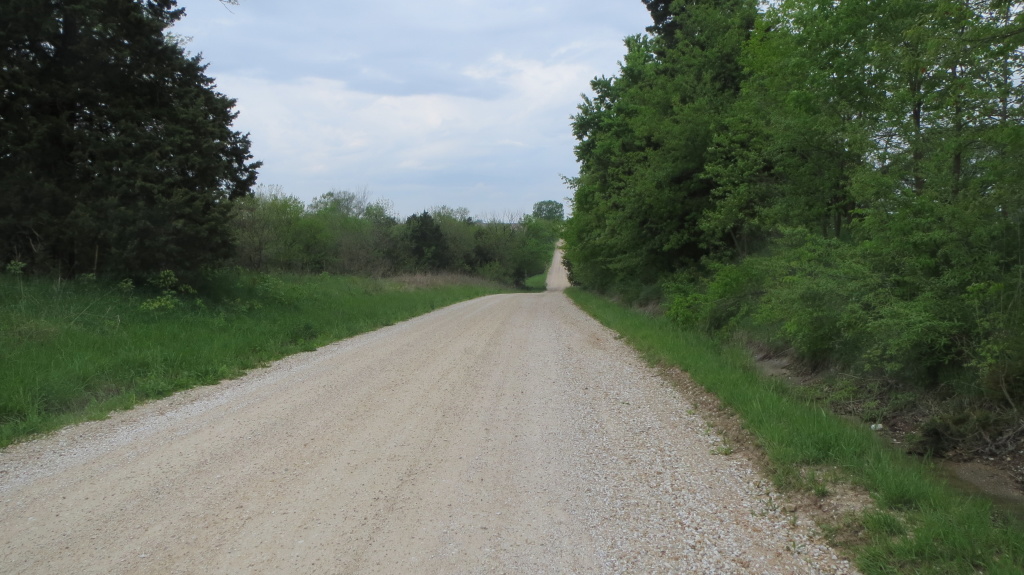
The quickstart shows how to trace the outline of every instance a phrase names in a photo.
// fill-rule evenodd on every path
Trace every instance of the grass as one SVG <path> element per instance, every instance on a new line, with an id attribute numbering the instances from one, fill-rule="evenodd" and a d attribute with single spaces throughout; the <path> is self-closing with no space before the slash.
<path id="1" fill-rule="evenodd" d="M 546 273 L 539 274 L 530 277 L 525 280 L 525 285 L 528 290 L 535 291 L 544 291 L 546 288 Z"/>
<path id="2" fill-rule="evenodd" d="M 0 275 L 0 446 L 79 421 L 105 418 L 109 412 L 195 386 L 213 384 L 279 358 L 394 323 L 464 300 L 502 291 L 496 284 L 455 277 L 411 277 L 386 280 L 332 276 L 261 275 L 222 271 L 202 279 L 197 292 L 171 276 L 162 276 L 144 289 L 125 282 L 113 286 L 80 279 L 73 282 Z"/>
<path id="3" fill-rule="evenodd" d="M 899 453 L 864 426 L 848 422 L 791 393 L 781 381 L 759 375 L 744 350 L 722 346 L 697 333 L 684 330 L 666 318 L 649 316 L 623 307 L 598 296 L 573 288 L 566 293 L 584 310 L 615 331 L 653 363 L 678 366 L 740 416 L 765 453 L 774 482 L 782 488 L 820 495 L 826 491 L 817 481 L 806 481 L 819 468 L 837 469 L 846 480 L 867 490 L 875 502 L 875 509 L 862 512 L 842 526 L 824 526 L 826 533 L 843 532 L 834 540 L 848 549 L 864 574 L 925 574 L 1024 573 L 1024 525 L 994 509 L 992 503 L 950 487 L 928 463 Z"/>
<path id="4" fill-rule="evenodd" d="M 527 278 L 524 283 L 528 291 L 545 291 L 547 287 L 546 280 L 550 267 L 549 263 L 549 268 L 542 273 Z M 557 248 L 557 244 L 553 244 L 551 247 L 550 257 L 548 258 L 549 262 L 553 260 L 554 253 Z"/>

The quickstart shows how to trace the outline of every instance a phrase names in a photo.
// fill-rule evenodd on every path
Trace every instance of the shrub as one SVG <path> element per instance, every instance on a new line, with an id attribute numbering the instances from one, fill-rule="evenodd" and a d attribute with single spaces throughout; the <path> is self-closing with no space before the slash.
<path id="1" fill-rule="evenodd" d="M 736 326 L 738 322 L 748 316 L 763 293 L 767 270 L 773 262 L 765 257 L 752 257 L 735 264 L 713 263 L 709 265 L 712 275 L 699 280 L 690 274 L 680 273 L 664 287 L 671 295 L 668 315 L 680 324 L 695 327 L 709 333 Z"/>

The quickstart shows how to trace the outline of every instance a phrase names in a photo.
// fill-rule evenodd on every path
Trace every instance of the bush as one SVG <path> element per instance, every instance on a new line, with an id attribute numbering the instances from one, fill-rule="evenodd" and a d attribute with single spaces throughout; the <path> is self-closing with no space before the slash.
<path id="1" fill-rule="evenodd" d="M 676 322 L 712 333 L 747 330 L 774 347 L 791 350 L 797 358 L 813 367 L 833 365 L 892 379 L 933 383 L 938 372 L 964 352 L 955 348 L 962 326 L 963 306 L 951 305 L 927 284 L 911 286 L 876 263 L 871 252 L 856 244 L 817 236 L 800 229 L 786 230 L 767 252 L 732 263 L 710 263 L 704 276 L 681 272 L 665 286 L 671 295 L 668 313 Z M 1000 363 L 979 355 L 978 364 L 985 362 L 996 370 L 1009 366 L 1010 352 L 992 352 L 1007 361 Z"/>
<path id="2" fill-rule="evenodd" d="M 680 273 L 667 283 L 665 289 L 670 295 L 668 315 L 681 324 L 697 328 L 708 333 L 713 333 L 721 330 L 735 328 L 738 322 L 749 316 L 763 292 L 767 269 L 773 263 L 769 258 L 752 257 L 735 264 L 713 263 L 709 265 L 712 275 L 701 279 L 689 273 Z"/>

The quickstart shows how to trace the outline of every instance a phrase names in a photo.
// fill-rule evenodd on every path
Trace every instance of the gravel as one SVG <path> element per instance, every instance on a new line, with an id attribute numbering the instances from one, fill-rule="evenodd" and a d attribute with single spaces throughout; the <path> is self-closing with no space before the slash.
<path id="1" fill-rule="evenodd" d="M 778 496 L 745 458 L 728 450 L 682 395 L 608 331 L 576 308 L 558 289 L 565 285 L 564 272 L 555 266 L 548 293 L 493 296 L 455 305 L 413 320 L 283 360 L 240 379 L 187 392 L 0 451 L 0 573 L 856 573 L 817 536 L 813 524 L 781 509 Z"/>

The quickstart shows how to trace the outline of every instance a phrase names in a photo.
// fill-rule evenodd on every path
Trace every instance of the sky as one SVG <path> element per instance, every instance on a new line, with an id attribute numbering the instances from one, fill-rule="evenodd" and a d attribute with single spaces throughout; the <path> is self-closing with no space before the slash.
<path id="1" fill-rule="evenodd" d="M 217 90 L 237 100 L 236 130 L 250 133 L 254 158 L 263 162 L 258 183 L 273 186 L 306 202 L 333 189 L 367 194 L 374 200 L 390 200 L 397 214 L 403 217 L 442 205 L 468 208 L 472 215 L 483 218 L 529 213 L 537 201 L 564 201 L 569 194 L 560 177 L 577 175 L 570 119 L 593 77 L 615 75 L 624 54 L 623 38 L 643 32 L 651 20 L 641 0 L 390 0 L 386 2 L 345 0 L 242 0 L 238 6 L 224 6 L 217 0 L 178 0 L 187 13 L 171 32 L 190 38 L 186 49 L 203 57 Z"/>

